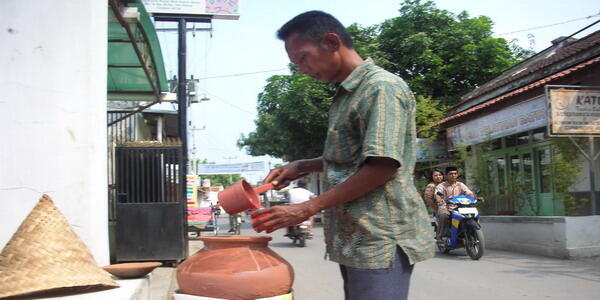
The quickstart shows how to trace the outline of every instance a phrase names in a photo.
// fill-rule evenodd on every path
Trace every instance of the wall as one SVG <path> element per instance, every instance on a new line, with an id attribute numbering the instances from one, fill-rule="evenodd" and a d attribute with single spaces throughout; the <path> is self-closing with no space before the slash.
<path id="1" fill-rule="evenodd" d="M 0 75 L 0 110 L 3 114 L 0 123 L 2 130 L 0 134 L 0 193 L 1 206 L 0 247 L 6 243 L 43 193 L 49 194 L 76 232 L 87 245 L 100 265 L 109 264 L 107 220 L 106 100 L 107 2 L 91 0 L 66 1 L 0 0 L 0 64 L 2 68 Z"/>
<path id="2" fill-rule="evenodd" d="M 482 216 L 482 226 L 486 243 L 486 248 L 497 249 L 554 257 L 567 258 L 576 258 L 596 256 L 600 256 L 600 231 L 596 230 L 600 227 L 600 216 L 568 217 L 528 217 L 506 216 Z"/>

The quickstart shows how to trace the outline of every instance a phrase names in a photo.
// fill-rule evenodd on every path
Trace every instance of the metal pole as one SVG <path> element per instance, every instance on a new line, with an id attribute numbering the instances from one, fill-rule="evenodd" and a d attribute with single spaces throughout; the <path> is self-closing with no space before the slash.
<path id="1" fill-rule="evenodd" d="M 182 153 L 181 162 L 179 166 L 179 175 L 181 187 L 180 193 L 181 197 L 183 219 L 184 225 L 184 232 L 181 233 L 185 235 L 183 243 L 184 257 L 188 256 L 187 223 L 187 219 L 185 211 L 187 200 L 187 181 L 186 179 L 188 163 L 187 134 L 187 108 L 186 69 L 186 20 L 182 17 L 178 22 L 178 88 L 177 92 L 179 123 L 179 134 L 182 143 L 181 148 Z"/>
<path id="2" fill-rule="evenodd" d="M 184 195 L 186 190 L 185 185 L 185 177 L 187 174 L 188 157 L 187 132 L 187 98 L 186 75 L 186 19 L 180 18 L 178 26 L 179 30 L 178 49 L 178 88 L 177 93 L 179 120 L 179 134 L 182 142 L 183 160 L 181 166 L 181 179 L 182 179 Z"/>
<path id="3" fill-rule="evenodd" d="M 597 207 L 596 201 L 595 178 L 595 171 L 594 164 L 596 156 L 595 153 L 594 137 L 589 137 L 590 151 L 590 156 L 588 160 L 589 162 L 590 185 L 591 199 L 591 212 L 592 216 L 597 214 L 596 205 Z"/>

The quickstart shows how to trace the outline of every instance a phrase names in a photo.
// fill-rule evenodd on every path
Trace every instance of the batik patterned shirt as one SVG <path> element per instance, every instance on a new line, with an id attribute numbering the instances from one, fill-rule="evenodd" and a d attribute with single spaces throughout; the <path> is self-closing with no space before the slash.
<path id="1" fill-rule="evenodd" d="M 361 197 L 326 210 L 324 214 L 324 226 L 328 257 L 333 261 L 346 266 L 365 269 L 391 268 L 396 247 L 400 247 L 407 255 L 411 264 L 432 257 L 434 253 L 434 243 L 427 213 L 424 203 L 413 182 L 413 172 L 416 159 L 415 102 L 414 96 L 403 80 L 375 65 L 370 58 L 358 67 L 339 85 L 329 112 L 329 126 L 323 154 L 325 190 L 333 188 L 346 180 L 357 172 L 368 157 L 386 157 L 397 161 L 399 165 L 395 178 Z"/>

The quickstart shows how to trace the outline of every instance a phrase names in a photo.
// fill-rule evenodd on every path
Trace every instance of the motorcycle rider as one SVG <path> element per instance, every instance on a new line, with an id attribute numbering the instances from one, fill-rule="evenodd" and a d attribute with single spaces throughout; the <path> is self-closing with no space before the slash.
<path id="1" fill-rule="evenodd" d="M 305 188 L 308 186 L 304 180 L 299 180 L 296 187 L 288 190 L 287 194 L 290 205 L 294 204 L 298 204 L 309 200 L 310 198 L 315 197 L 315 194 Z M 308 227 L 309 237 L 313 236 L 312 228 L 313 220 L 312 216 L 307 220 L 311 223 Z M 287 233 L 290 234 L 290 228 L 288 227 Z"/>
<path id="2" fill-rule="evenodd" d="M 459 173 L 457 167 L 453 166 L 449 166 L 445 170 L 447 180 L 437 185 L 435 191 L 435 197 L 437 208 L 438 233 L 436 237 L 437 243 L 443 243 L 442 237 L 446 234 L 447 230 L 450 213 L 447 207 L 446 200 L 460 195 L 464 195 L 472 197 L 475 197 L 474 193 L 463 183 L 458 181 Z"/>

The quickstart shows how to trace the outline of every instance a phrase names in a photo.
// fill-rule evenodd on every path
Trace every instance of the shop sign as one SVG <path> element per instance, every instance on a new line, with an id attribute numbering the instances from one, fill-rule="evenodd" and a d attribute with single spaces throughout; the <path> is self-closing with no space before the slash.
<path id="1" fill-rule="evenodd" d="M 187 175 L 186 176 L 186 197 L 187 207 L 197 207 L 197 197 L 198 175 L 189 174 Z"/>
<path id="2" fill-rule="evenodd" d="M 188 15 L 211 16 L 216 19 L 222 19 L 239 20 L 239 0 L 144 0 L 142 1 L 148 13 L 153 13 L 175 15 Z"/>
<path id="3" fill-rule="evenodd" d="M 547 110 L 545 97 L 543 95 L 536 98 L 505 108 L 501 110 L 467 122 L 448 128 L 446 132 L 449 145 L 449 149 L 454 149 L 458 146 L 468 146 L 509 135 L 527 131 L 547 125 Z"/>
<path id="4" fill-rule="evenodd" d="M 548 102 L 550 109 L 550 121 L 548 134 L 551 136 L 596 136 L 600 135 L 600 87 L 564 86 L 547 86 L 546 91 L 548 98 Z"/>

